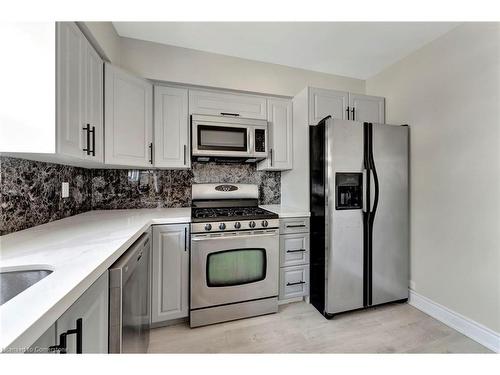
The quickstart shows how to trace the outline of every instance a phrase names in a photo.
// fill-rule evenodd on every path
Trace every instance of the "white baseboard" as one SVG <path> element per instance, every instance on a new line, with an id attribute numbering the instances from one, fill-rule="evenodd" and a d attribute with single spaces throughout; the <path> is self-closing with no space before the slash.
<path id="1" fill-rule="evenodd" d="M 494 331 L 464 316 L 417 293 L 410 289 L 409 292 L 409 304 L 438 320 L 450 327 L 474 340 L 493 351 L 499 354 L 500 350 L 500 333 Z"/>

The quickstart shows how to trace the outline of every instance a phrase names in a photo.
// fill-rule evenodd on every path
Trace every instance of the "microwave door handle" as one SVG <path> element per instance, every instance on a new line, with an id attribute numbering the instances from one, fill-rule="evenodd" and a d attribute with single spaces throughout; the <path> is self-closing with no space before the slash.
<path id="1" fill-rule="evenodd" d="M 248 153 L 249 155 L 253 155 L 254 153 L 254 149 L 252 139 L 254 138 L 251 136 L 251 132 L 254 130 L 251 128 L 247 128 L 247 139 Z"/>

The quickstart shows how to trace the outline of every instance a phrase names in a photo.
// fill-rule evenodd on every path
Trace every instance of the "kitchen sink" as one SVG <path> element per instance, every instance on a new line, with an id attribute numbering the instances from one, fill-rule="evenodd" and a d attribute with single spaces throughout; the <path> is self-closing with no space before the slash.
<path id="1" fill-rule="evenodd" d="M 32 269 L 30 270 L 22 270 L 0 271 L 0 305 L 2 305 L 6 302 L 52 273 L 54 271 L 43 269 Z"/>

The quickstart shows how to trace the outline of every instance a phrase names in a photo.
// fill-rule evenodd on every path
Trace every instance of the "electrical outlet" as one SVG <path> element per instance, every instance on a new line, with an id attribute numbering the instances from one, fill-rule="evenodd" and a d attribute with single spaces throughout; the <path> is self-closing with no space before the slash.
<path id="1" fill-rule="evenodd" d="M 69 196 L 69 183 L 67 182 L 62 182 L 62 198 L 68 198 Z"/>

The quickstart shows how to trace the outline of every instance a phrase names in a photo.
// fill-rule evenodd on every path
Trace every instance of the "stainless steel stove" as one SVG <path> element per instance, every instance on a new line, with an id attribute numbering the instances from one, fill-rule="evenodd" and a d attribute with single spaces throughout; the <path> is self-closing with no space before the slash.
<path id="1" fill-rule="evenodd" d="M 279 257 L 279 222 L 278 215 L 258 207 L 258 185 L 242 184 L 195 184 L 192 188 L 191 263 L 191 291 L 190 324 L 193 327 L 253 316 L 277 312 Z"/>

